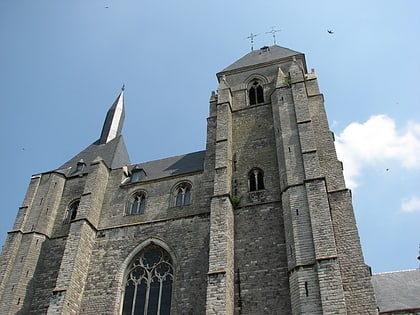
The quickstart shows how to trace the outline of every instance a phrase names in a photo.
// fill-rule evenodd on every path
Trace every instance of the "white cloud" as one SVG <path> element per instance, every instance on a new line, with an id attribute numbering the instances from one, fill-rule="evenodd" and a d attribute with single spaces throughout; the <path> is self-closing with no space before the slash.
<path id="1" fill-rule="evenodd" d="M 371 117 L 364 123 L 353 122 L 345 128 L 342 133 L 336 136 L 336 146 L 338 158 L 343 162 L 344 168 L 344 174 L 348 188 L 354 188 L 358 186 L 358 180 L 364 167 L 390 161 L 398 162 L 402 167 L 412 170 L 420 170 L 420 123 L 409 122 L 402 133 L 397 128 L 394 120 L 386 115 L 376 115 Z"/>
<path id="2" fill-rule="evenodd" d="M 420 198 L 416 197 L 418 196 L 414 196 L 409 199 L 406 199 L 402 201 L 401 206 L 402 211 L 407 212 L 413 212 L 420 211 Z"/>

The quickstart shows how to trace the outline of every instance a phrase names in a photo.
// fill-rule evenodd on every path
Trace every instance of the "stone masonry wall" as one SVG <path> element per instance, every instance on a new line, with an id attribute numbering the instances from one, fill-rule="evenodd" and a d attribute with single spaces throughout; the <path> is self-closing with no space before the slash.
<path id="1" fill-rule="evenodd" d="M 271 202 L 240 207 L 235 210 L 235 270 L 236 274 L 235 291 L 235 305 L 238 314 L 268 314 L 272 315 L 279 314 L 290 314 L 291 310 L 288 277 L 286 249 L 280 202 Z"/>
<path id="2" fill-rule="evenodd" d="M 208 266 L 209 214 L 204 214 L 192 217 L 151 223 L 142 223 L 129 226 L 101 230 L 101 235 L 97 237 L 92 253 L 90 265 L 81 308 L 81 313 L 85 315 L 110 314 L 118 313 L 125 283 L 121 270 L 125 268 L 123 264 L 126 259 L 136 248 L 140 244 L 150 238 L 155 238 L 166 244 L 174 254 L 173 260 L 175 269 L 175 276 L 173 284 L 172 314 L 184 314 L 193 315 L 205 313 L 206 285 Z"/>
<path id="3" fill-rule="evenodd" d="M 66 238 L 55 238 L 57 239 L 46 240 L 42 245 L 41 253 L 38 265 L 36 271 L 35 270 L 36 277 L 34 277 L 34 290 L 32 300 L 27 314 L 33 315 L 42 314 L 46 314 L 56 283 L 57 277 L 64 251 Z"/>

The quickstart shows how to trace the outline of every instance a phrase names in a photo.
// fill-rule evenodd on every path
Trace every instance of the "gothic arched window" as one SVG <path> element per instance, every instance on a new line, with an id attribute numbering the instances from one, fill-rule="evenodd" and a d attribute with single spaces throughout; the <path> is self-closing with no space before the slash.
<path id="1" fill-rule="evenodd" d="M 264 176 L 262 170 L 258 169 L 259 168 L 255 168 L 251 170 L 248 175 L 249 187 L 249 191 L 253 191 L 262 190 L 265 188 L 264 185 Z"/>
<path id="2" fill-rule="evenodd" d="M 69 205 L 67 209 L 66 217 L 64 221 L 64 223 L 70 223 L 71 221 L 76 219 L 80 202 L 80 198 L 76 200 L 72 201 Z"/>
<path id="3" fill-rule="evenodd" d="M 249 100 L 249 104 L 252 105 L 254 105 L 264 103 L 264 97 L 263 88 L 260 83 L 256 80 L 254 80 L 248 91 Z"/>
<path id="4" fill-rule="evenodd" d="M 179 184 L 178 184 L 173 191 L 173 195 L 172 197 L 174 201 L 173 202 L 173 206 L 176 207 L 180 207 L 188 205 L 192 204 L 191 203 L 191 184 L 187 182 L 183 182 Z"/>
<path id="5" fill-rule="evenodd" d="M 163 315 L 170 314 L 171 305 L 172 287 L 174 275 L 172 260 L 169 254 L 162 248 L 153 243 L 142 250 L 133 260 L 130 264 L 125 281 L 125 288 L 122 313 L 124 315 L 155 314 L 159 314 Z"/>
<path id="6" fill-rule="evenodd" d="M 133 194 L 130 197 L 127 204 L 127 214 L 133 215 L 136 214 L 142 214 L 145 212 L 146 202 L 146 193 L 143 191 L 138 191 Z"/>

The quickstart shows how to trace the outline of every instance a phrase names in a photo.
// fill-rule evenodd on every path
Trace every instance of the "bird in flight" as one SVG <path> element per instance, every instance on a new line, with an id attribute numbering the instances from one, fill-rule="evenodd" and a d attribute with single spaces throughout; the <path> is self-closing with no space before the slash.
<path id="1" fill-rule="evenodd" d="M 331 30 L 327 30 L 327 31 L 329 34 L 333 34 L 335 33 Z"/>

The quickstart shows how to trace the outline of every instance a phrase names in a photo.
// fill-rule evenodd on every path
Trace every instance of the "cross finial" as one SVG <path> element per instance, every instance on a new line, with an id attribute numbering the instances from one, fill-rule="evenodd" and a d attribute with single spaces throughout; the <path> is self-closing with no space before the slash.
<path id="1" fill-rule="evenodd" d="M 250 39 L 251 45 L 251 51 L 253 51 L 254 45 L 253 47 L 254 41 L 254 37 L 258 36 L 260 34 L 255 34 L 251 33 L 250 36 L 247 37 L 247 39 Z"/>
<path id="2" fill-rule="evenodd" d="M 270 31 L 265 33 L 267 34 L 271 33 L 273 37 L 274 45 L 276 45 L 276 39 L 275 35 L 276 33 L 282 31 L 280 30 L 275 30 L 275 29 L 274 27 L 270 27 L 273 29 Z"/>

